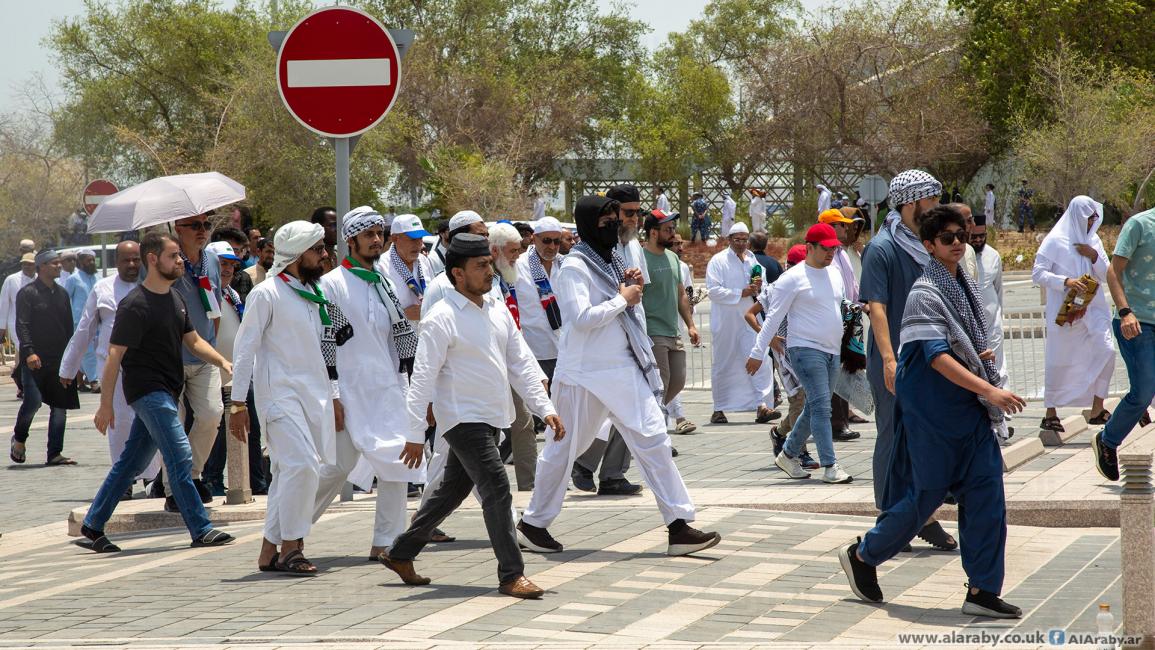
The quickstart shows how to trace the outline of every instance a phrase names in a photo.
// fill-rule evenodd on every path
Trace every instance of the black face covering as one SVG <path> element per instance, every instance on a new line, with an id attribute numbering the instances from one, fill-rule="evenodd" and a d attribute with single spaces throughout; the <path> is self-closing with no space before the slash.
<path id="1" fill-rule="evenodd" d="M 615 218 L 599 228 L 598 223 L 601 216 L 613 207 L 617 202 L 602 196 L 587 196 L 579 199 L 574 210 L 574 215 L 578 233 L 582 241 L 587 243 L 605 259 L 609 260 L 614 247 L 618 242 L 618 231 L 621 221 Z"/>

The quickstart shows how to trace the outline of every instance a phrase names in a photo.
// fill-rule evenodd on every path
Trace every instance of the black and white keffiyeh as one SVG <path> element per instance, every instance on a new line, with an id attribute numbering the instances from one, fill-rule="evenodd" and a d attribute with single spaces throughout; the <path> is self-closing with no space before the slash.
<path id="1" fill-rule="evenodd" d="M 616 318 L 626 332 L 631 352 L 649 387 L 659 404 L 663 406 L 664 388 L 652 349 L 652 342 L 646 332 L 645 326 L 633 306 L 629 306 Z M 602 256 L 587 243 L 583 241 L 574 246 L 568 254 L 584 260 L 592 273 L 592 279 L 610 293 L 616 295 L 625 278 L 623 261 L 616 251 L 611 251 L 611 261 L 607 262 Z"/>
<path id="2" fill-rule="evenodd" d="M 414 263 L 414 267 L 412 271 L 400 257 L 397 251 L 396 247 L 391 247 L 388 253 L 389 261 L 393 268 L 403 279 L 406 285 L 413 294 L 418 297 L 422 297 L 426 288 L 426 283 L 419 259 Z"/>
<path id="3" fill-rule="evenodd" d="M 908 297 L 901 327 L 901 343 L 924 340 L 946 340 L 952 351 L 970 372 L 994 386 L 1001 388 L 1004 382 L 993 360 L 981 360 L 979 354 L 988 349 L 984 314 L 974 282 L 960 266 L 955 277 L 935 258 L 924 268 L 924 274 L 914 283 Z M 980 401 L 988 411 L 992 423 L 996 428 L 1005 419 L 1002 411 L 979 396 Z"/>
<path id="4" fill-rule="evenodd" d="M 883 225 L 888 228 L 893 241 L 917 263 L 925 268 L 930 261 L 931 257 L 917 235 L 903 222 L 900 214 L 892 210 L 887 216 Z"/>

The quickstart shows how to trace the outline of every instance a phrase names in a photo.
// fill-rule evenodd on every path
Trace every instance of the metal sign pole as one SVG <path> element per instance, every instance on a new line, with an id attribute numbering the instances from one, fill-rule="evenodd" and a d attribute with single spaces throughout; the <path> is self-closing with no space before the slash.
<path id="1" fill-rule="evenodd" d="M 332 138 L 335 154 L 336 210 L 337 216 L 336 229 L 338 233 L 342 233 L 343 219 L 345 214 L 350 211 L 350 138 Z M 343 260 L 348 255 L 347 242 L 339 235 L 337 247 L 339 258 Z M 335 266 L 340 263 L 338 261 L 334 261 Z"/>

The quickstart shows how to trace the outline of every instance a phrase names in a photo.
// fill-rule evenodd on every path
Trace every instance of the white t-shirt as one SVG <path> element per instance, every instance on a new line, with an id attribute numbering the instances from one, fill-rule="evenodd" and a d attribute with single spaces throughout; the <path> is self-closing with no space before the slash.
<path id="1" fill-rule="evenodd" d="M 840 352 L 843 329 L 841 308 L 844 292 L 841 274 L 833 265 L 820 269 L 801 263 L 784 272 L 774 284 L 764 322 L 750 357 L 758 359 L 764 359 L 770 341 L 776 333 L 783 318 L 789 316 L 789 327 L 786 344 L 787 348 L 805 347 L 819 350 L 837 356 Z"/>

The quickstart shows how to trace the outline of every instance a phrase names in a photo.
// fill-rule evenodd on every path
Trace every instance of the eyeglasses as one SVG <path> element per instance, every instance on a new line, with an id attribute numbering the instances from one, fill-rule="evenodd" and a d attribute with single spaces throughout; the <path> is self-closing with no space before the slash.
<path id="1" fill-rule="evenodd" d="M 624 217 L 635 217 L 639 216 L 643 213 L 643 209 L 626 209 L 622 208 L 621 212 Z"/>
<path id="2" fill-rule="evenodd" d="M 730 242 L 734 244 L 748 244 L 749 239 L 745 238 L 730 237 Z"/>
<path id="3" fill-rule="evenodd" d="M 196 231 L 201 231 L 208 232 L 212 230 L 212 225 L 207 221 L 201 221 L 197 222 L 193 222 L 182 224 L 175 224 L 179 228 L 187 228 Z"/>
<path id="4" fill-rule="evenodd" d="M 950 245 L 956 242 L 959 243 L 966 243 L 968 240 L 968 234 L 963 229 L 958 231 L 950 232 L 943 232 L 936 236 L 936 240 L 943 245 Z"/>
<path id="5" fill-rule="evenodd" d="M 319 255 L 325 253 L 327 250 L 325 245 L 323 242 L 309 248 L 308 251 Z"/>
<path id="6" fill-rule="evenodd" d="M 552 245 L 560 245 L 563 241 L 561 237 L 553 238 L 549 238 L 543 237 L 539 238 L 539 242 L 543 245 L 549 246 Z"/>

